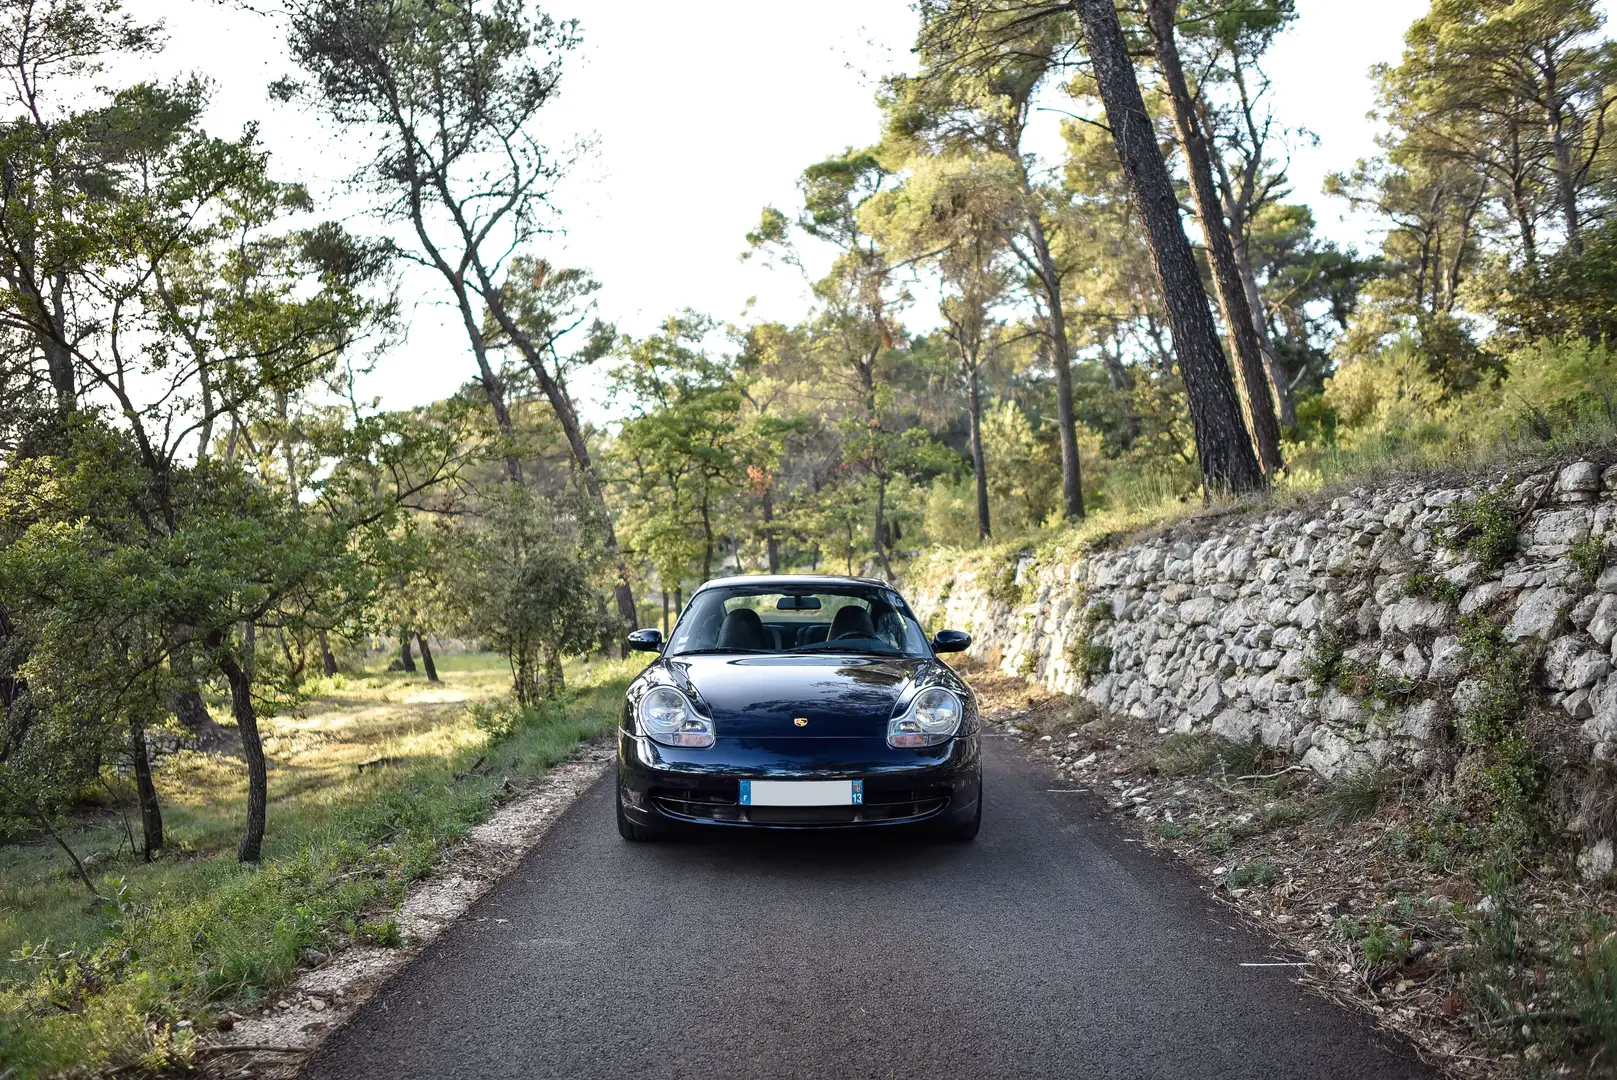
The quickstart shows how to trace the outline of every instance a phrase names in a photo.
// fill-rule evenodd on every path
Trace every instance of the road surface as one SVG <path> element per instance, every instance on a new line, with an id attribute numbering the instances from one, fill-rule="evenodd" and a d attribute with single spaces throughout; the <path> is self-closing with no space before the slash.
<path id="1" fill-rule="evenodd" d="M 1237 927 L 1172 863 L 1124 840 L 1118 827 L 1096 818 L 1086 795 L 1054 792 L 1050 773 L 1004 739 L 987 738 L 985 822 L 976 843 L 946 844 L 881 837 L 742 838 L 646 845 L 625 844 L 615 833 L 610 775 L 576 802 L 533 854 L 371 1001 L 306 1064 L 302 1076 L 324 1080 L 423 1078 L 825 1078 L 869 1080 L 951 1080 L 955 1078 L 1396 1078 L 1433 1076 L 1407 1047 L 1289 982 L 1290 968 L 1238 966 L 1273 958 L 1271 947 Z"/>

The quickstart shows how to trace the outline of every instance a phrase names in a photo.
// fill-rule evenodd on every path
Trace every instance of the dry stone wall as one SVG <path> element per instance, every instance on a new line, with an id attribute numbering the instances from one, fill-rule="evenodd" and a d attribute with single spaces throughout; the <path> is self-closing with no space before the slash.
<path id="1" fill-rule="evenodd" d="M 1155 721 L 1160 732 L 1212 732 L 1235 740 L 1258 738 L 1329 777 L 1378 762 L 1429 767 L 1453 745 L 1454 721 L 1485 686 L 1463 640 L 1466 629 L 1490 619 L 1533 665 L 1537 713 L 1560 727 L 1576 753 L 1617 761 L 1617 565 L 1606 566 L 1605 548 L 1617 531 L 1617 464 L 1583 460 L 1513 482 L 1447 489 L 1410 484 L 1353 492 L 1310 510 L 1276 510 L 1242 519 L 1205 519 L 1118 548 L 1076 557 L 1021 555 L 1015 565 L 933 565 L 908 583 L 912 602 L 923 618 L 974 634 L 973 655 L 1109 710 Z M 1468 531 L 1480 542 L 1460 544 Z"/>

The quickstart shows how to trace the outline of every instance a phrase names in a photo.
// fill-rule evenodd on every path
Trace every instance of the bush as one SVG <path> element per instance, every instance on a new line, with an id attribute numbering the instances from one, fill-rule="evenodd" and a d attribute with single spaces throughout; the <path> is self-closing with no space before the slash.
<path id="1" fill-rule="evenodd" d="M 1518 541 L 1518 524 L 1514 505 L 1508 492 L 1500 489 L 1455 503 L 1449 521 L 1437 531 L 1437 539 L 1450 550 L 1464 551 L 1488 570 L 1498 569 L 1516 550 Z"/>
<path id="2" fill-rule="evenodd" d="M 1391 772 L 1378 765 L 1342 775 L 1327 786 L 1321 797 L 1322 816 L 1331 824 L 1346 824 L 1370 817 L 1395 796 L 1398 789 L 1395 777 Z"/>

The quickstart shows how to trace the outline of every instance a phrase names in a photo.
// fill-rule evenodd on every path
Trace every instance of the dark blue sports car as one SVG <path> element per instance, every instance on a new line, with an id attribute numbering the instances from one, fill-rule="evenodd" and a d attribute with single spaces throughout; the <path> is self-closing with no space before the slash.
<path id="1" fill-rule="evenodd" d="M 976 836 L 982 819 L 979 717 L 973 693 L 935 654 L 967 648 L 969 635 L 944 629 L 929 642 L 902 596 L 880 581 L 818 576 L 758 576 L 711 580 L 696 591 L 665 643 L 656 629 L 638 630 L 628 637 L 631 648 L 661 653 L 628 687 L 619 733 L 617 827 L 626 840 L 652 840 L 681 827 L 824 829 L 924 825 L 960 840 Z"/>

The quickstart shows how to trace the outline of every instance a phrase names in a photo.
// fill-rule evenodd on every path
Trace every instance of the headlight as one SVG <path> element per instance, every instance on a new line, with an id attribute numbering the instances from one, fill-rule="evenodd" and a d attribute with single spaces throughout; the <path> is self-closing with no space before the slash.
<path id="1" fill-rule="evenodd" d="M 714 744 L 713 722 L 696 714 L 686 697 L 673 687 L 662 686 L 651 689 L 641 699 L 639 706 L 639 717 L 646 734 L 655 741 L 666 745 L 688 747 L 708 747 Z"/>
<path id="2" fill-rule="evenodd" d="M 888 744 L 894 747 L 915 747 L 936 745 L 954 737 L 963 719 L 963 707 L 957 695 L 944 687 L 930 687 L 919 692 L 912 700 L 907 710 L 890 721 L 888 733 Z"/>

